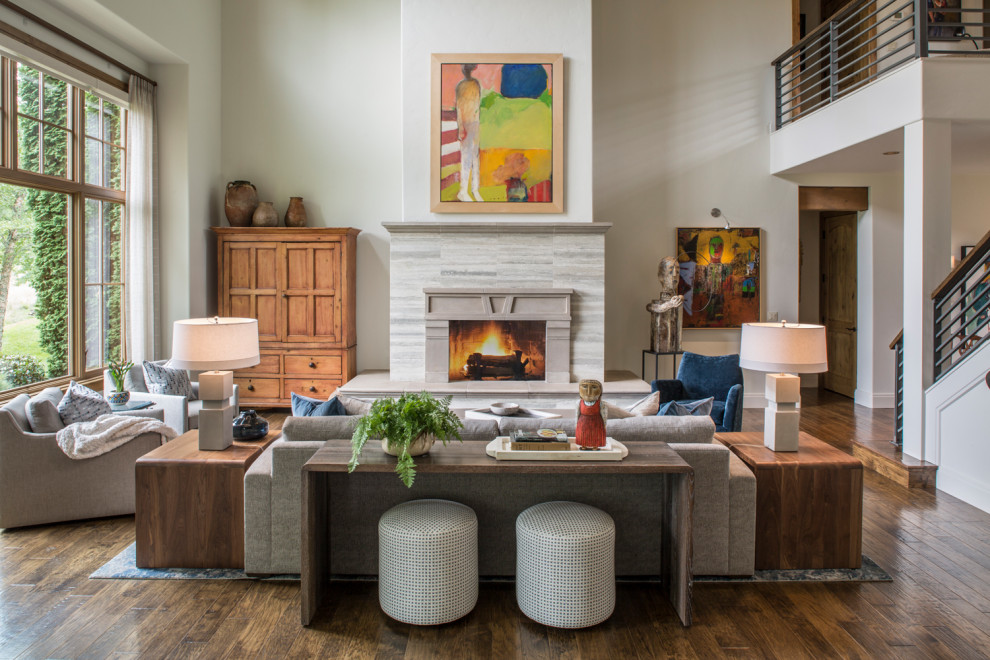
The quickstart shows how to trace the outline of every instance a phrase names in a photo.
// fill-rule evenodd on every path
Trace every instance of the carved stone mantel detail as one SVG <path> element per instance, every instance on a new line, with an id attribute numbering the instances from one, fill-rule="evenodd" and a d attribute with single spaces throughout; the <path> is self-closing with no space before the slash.
<path id="1" fill-rule="evenodd" d="M 426 306 L 426 382 L 448 382 L 449 368 L 449 321 L 459 320 L 547 321 L 546 347 L 546 383 L 566 383 L 570 382 L 571 304 L 572 288 L 429 288 L 424 290 Z"/>

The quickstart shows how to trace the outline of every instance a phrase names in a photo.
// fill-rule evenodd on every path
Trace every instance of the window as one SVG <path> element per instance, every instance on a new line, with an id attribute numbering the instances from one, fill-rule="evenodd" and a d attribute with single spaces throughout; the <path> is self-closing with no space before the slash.
<path id="1" fill-rule="evenodd" d="M 52 74 L 4 57 L 0 59 L 0 83 L 11 106 L 2 108 L 2 138 L 12 149 L 0 149 L 0 390 L 10 390 L 64 377 L 85 378 L 99 375 L 107 360 L 123 358 L 124 306 L 124 217 L 126 110 L 110 100 L 79 88 Z"/>

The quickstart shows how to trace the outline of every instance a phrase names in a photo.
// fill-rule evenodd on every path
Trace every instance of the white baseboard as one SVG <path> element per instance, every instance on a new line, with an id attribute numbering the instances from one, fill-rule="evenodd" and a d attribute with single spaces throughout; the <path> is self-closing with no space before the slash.
<path id="1" fill-rule="evenodd" d="M 767 401 L 764 395 L 759 394 L 745 393 L 743 402 L 744 408 L 767 408 Z"/>
<path id="2" fill-rule="evenodd" d="M 854 393 L 854 401 L 857 405 L 861 405 L 870 408 L 882 409 L 885 408 L 894 408 L 894 393 L 877 393 L 856 389 Z"/>

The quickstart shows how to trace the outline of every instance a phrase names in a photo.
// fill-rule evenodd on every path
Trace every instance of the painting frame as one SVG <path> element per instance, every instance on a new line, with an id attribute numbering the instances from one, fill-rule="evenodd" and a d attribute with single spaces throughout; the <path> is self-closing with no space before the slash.
<path id="1" fill-rule="evenodd" d="M 565 98 L 563 53 L 433 53 L 431 57 L 430 175 L 430 210 L 434 213 L 518 213 L 531 214 L 564 212 L 564 112 Z M 552 123 L 550 164 L 551 174 L 549 181 L 550 201 L 476 201 L 472 203 L 442 199 L 443 165 L 442 161 L 443 117 L 444 112 L 442 78 L 443 65 L 460 65 L 464 64 L 536 64 L 549 66 Z"/>
<path id="2" fill-rule="evenodd" d="M 683 329 L 688 330 L 739 329 L 743 323 L 762 322 L 765 318 L 765 297 L 763 289 L 764 276 L 762 269 L 765 262 L 765 231 L 757 227 L 677 227 L 675 231 L 675 244 L 679 270 L 678 293 L 684 296 Z M 704 240 L 706 247 L 713 236 L 720 236 L 723 245 L 718 262 L 727 268 L 718 275 L 719 294 L 715 294 L 711 284 L 707 285 L 708 292 L 699 292 L 699 282 L 717 275 L 707 273 L 707 262 L 704 280 L 697 278 L 699 243 Z M 727 280 L 730 287 L 727 292 L 725 288 Z M 741 261 L 735 266 L 737 256 Z"/>

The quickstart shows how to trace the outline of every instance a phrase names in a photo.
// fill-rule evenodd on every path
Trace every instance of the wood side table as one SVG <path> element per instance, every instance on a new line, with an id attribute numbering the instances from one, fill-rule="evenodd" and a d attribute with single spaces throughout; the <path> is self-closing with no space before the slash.
<path id="1" fill-rule="evenodd" d="M 799 450 L 795 452 L 775 452 L 764 446 L 762 432 L 715 433 L 715 439 L 728 447 L 754 472 L 757 481 L 755 569 L 860 568 L 862 555 L 863 467 L 859 460 L 803 432 L 799 433 Z"/>
<path id="2" fill-rule="evenodd" d="M 198 430 L 192 430 L 137 459 L 135 470 L 136 565 L 141 568 L 244 568 L 244 524 L 243 481 L 247 469 L 281 433 L 273 430 L 263 439 L 249 442 L 236 441 L 223 451 L 201 451 L 198 447 Z"/>

